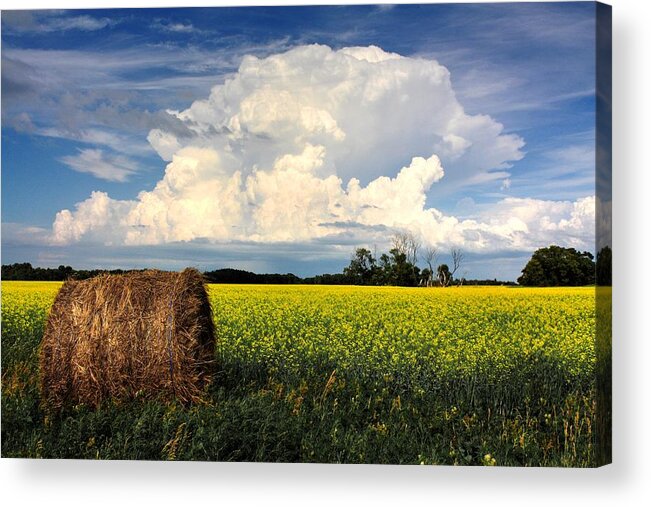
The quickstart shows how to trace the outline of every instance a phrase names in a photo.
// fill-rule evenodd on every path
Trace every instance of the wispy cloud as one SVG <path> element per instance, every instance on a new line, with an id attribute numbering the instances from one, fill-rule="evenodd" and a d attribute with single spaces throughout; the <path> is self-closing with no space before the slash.
<path id="1" fill-rule="evenodd" d="M 382 12 L 388 12 L 394 9 L 396 5 L 394 4 L 379 4 L 381 5 L 377 5 L 377 11 Z"/>
<path id="2" fill-rule="evenodd" d="M 536 196 L 542 198 L 553 198 L 558 199 L 583 193 L 584 194 L 594 193 L 595 177 L 595 159 L 594 140 L 587 141 L 549 149 L 541 153 L 538 158 L 542 161 L 535 168 L 523 171 L 512 177 L 511 187 L 521 194 Z"/>
<path id="3" fill-rule="evenodd" d="M 471 4 L 463 6 L 463 15 L 443 20 L 440 26 L 434 25 L 432 37 L 416 50 L 416 54 L 425 58 L 434 58 L 451 70 L 453 82 L 460 98 L 469 111 L 491 114 L 519 129 L 531 122 L 526 116 L 531 112 L 544 112 L 552 108 L 563 109 L 569 101 L 594 96 L 594 19 L 585 13 L 585 6 L 576 5 L 562 9 L 550 4 L 534 3 L 510 4 L 508 9 L 496 9 L 494 4 Z"/>
<path id="4" fill-rule="evenodd" d="M 3 125 L 45 136 L 63 138 L 110 148 L 126 155 L 146 155 L 148 151 L 146 133 L 153 128 L 180 128 L 180 122 L 165 112 L 165 108 L 181 108 L 192 102 L 196 97 L 206 93 L 237 65 L 228 55 L 192 48 L 186 49 L 145 46 L 141 48 L 99 51 L 26 49 L 2 49 Z"/>
<path id="5" fill-rule="evenodd" d="M 127 136 L 101 129 L 90 129 L 72 132 L 53 128 L 45 128 L 32 131 L 39 135 L 75 141 L 87 144 L 96 145 L 107 147 L 116 152 L 136 156 L 145 156 L 153 153 L 151 146 L 147 143 L 145 139 L 139 140 L 131 136 Z"/>
<path id="6" fill-rule="evenodd" d="M 245 54 L 266 55 L 289 46 L 289 39 L 285 37 L 267 43 L 245 44 L 238 39 L 239 45 L 234 48 L 213 50 L 193 45 L 178 46 L 171 43 L 159 43 L 100 50 L 71 50 L 7 48 L 2 50 L 3 125 L 40 135 L 68 139 L 111 149 L 127 156 L 139 156 L 152 154 L 145 139 L 150 129 L 163 128 L 184 136 L 188 129 L 175 117 L 166 113 L 167 109 L 182 109 L 200 96 L 205 96 L 212 87 L 236 70 Z"/>
<path id="7" fill-rule="evenodd" d="M 151 26 L 154 30 L 158 30 L 166 32 L 181 33 L 198 33 L 203 32 L 198 29 L 190 22 L 186 22 L 172 21 L 160 19 L 155 19 Z"/>
<path id="8" fill-rule="evenodd" d="M 14 129 L 19 132 L 24 132 L 33 133 L 37 130 L 31 119 L 30 115 L 25 112 L 23 112 L 9 119 L 8 125 Z"/>
<path id="9" fill-rule="evenodd" d="M 2 222 L 2 244 L 3 248 L 8 245 L 11 246 L 17 245 L 26 246 L 42 246 L 48 244 L 51 233 L 50 229 L 26 224 L 10 222 Z"/>
<path id="10" fill-rule="evenodd" d="M 191 91 L 198 95 L 205 94 L 207 83 L 216 84 L 227 75 L 235 71 L 245 55 L 266 56 L 272 53 L 288 49 L 291 45 L 287 37 L 264 44 L 244 45 L 234 48 L 210 49 L 194 45 L 151 44 L 108 50 L 85 50 L 25 49 L 13 48 L 3 49 L 2 55 L 3 73 L 3 89 L 15 82 L 15 89 L 34 91 L 41 95 L 56 94 L 63 90 L 73 90 L 89 95 L 91 91 L 96 96 L 108 91 L 120 90 L 123 97 L 130 91 L 137 91 L 145 89 L 166 88 L 170 95 L 164 99 L 167 105 L 178 89 L 192 85 Z"/>
<path id="11" fill-rule="evenodd" d="M 111 25 L 111 20 L 108 18 L 96 18 L 86 15 L 81 16 L 56 18 L 47 21 L 45 24 L 41 25 L 45 31 L 61 31 L 74 30 L 91 31 L 100 30 Z"/>
<path id="12" fill-rule="evenodd" d="M 71 16 L 63 13 L 66 11 L 4 11 L 2 18 L 3 28 L 13 31 L 20 32 L 26 32 L 43 33 L 60 31 L 63 32 L 73 30 L 85 31 L 87 32 L 100 30 L 115 24 L 115 21 L 105 17 L 100 18 L 86 15 Z"/>
<path id="13" fill-rule="evenodd" d="M 72 169 L 78 172 L 91 174 L 97 178 L 109 181 L 120 182 L 126 182 L 137 170 L 137 166 L 135 162 L 123 156 L 106 154 L 103 150 L 97 149 L 79 149 L 77 155 L 61 157 L 61 161 Z"/>

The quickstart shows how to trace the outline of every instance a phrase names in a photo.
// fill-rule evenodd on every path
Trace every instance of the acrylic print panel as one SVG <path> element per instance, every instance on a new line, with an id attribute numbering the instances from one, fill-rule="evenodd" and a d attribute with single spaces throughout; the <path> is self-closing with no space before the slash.
<path id="1" fill-rule="evenodd" d="M 2 11 L 2 457 L 592 467 L 610 462 L 611 141 L 610 112 L 610 7 L 590 2 L 528 3 Z"/>

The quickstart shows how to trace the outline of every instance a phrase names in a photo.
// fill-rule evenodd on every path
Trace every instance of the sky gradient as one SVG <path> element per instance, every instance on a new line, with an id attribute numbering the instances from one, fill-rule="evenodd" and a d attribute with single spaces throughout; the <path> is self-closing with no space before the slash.
<path id="1" fill-rule="evenodd" d="M 303 276 L 342 270 L 356 246 L 386 251 L 393 230 L 409 230 L 440 251 L 439 261 L 447 263 L 449 248 L 460 247 L 466 254 L 464 273 L 467 277 L 515 280 L 534 249 L 554 243 L 594 251 L 595 139 L 595 6 L 593 2 L 552 3 L 179 9 L 129 9 L 74 11 L 2 11 L 2 263 L 27 262 L 40 266 L 181 268 L 190 265 L 205 269 L 234 267 L 261 272 L 291 272 Z"/>

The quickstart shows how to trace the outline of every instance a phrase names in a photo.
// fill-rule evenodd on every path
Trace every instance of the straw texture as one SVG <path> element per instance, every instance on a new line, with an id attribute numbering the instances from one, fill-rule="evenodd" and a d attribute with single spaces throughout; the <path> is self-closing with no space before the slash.
<path id="1" fill-rule="evenodd" d="M 103 275 L 84 281 L 66 281 L 60 290 L 51 309 L 40 349 L 41 398 L 47 409 L 58 409 L 67 405 L 81 403 L 97 407 L 105 400 L 121 401 L 136 398 L 175 398 L 185 403 L 200 400 L 204 385 L 209 382 L 214 353 L 215 338 L 210 306 L 202 276 L 197 270 L 187 269 L 179 273 L 152 270 L 121 275 Z"/>

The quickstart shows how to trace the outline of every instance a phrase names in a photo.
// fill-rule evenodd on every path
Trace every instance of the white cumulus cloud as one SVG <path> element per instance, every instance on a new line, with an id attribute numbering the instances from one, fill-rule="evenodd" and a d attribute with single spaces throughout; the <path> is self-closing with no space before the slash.
<path id="1" fill-rule="evenodd" d="M 184 123 L 195 135 L 178 138 L 171 132 L 153 130 L 148 139 L 164 160 L 171 161 L 171 150 L 188 145 L 209 147 L 232 154 L 246 173 L 256 167 L 269 168 L 279 156 L 302 151 L 306 143 L 325 146 L 326 152 L 323 169 L 346 180 L 355 177 L 366 183 L 382 175 L 391 175 L 413 157 L 437 154 L 448 171 L 447 180 L 461 183 L 479 174 L 488 179 L 494 171 L 496 178 L 503 179 L 503 169 L 522 157 L 523 140 L 516 135 L 504 133 L 502 125 L 486 115 L 468 115 L 456 98 L 447 69 L 434 60 L 404 57 L 373 46 L 346 48 L 336 51 L 321 45 L 308 45 L 264 58 L 246 56 L 235 74 L 213 88 L 208 99 L 195 101 L 186 111 L 169 111 Z"/>
<path id="2" fill-rule="evenodd" d="M 115 200 L 98 191 L 73 209 L 60 211 L 54 220 L 52 242 L 62 244 L 84 241 L 112 244 L 145 245 L 204 240 L 215 242 L 324 242 L 335 246 L 354 237 L 358 243 L 386 241 L 388 229 L 412 230 L 432 245 L 460 245 L 474 251 L 528 249 L 565 238 L 567 243 L 580 246 L 590 239 L 594 229 L 594 198 L 563 202 L 508 198 L 469 220 L 459 220 L 425 204 L 433 186 L 499 183 L 507 180 L 509 163 L 521 158 L 523 142 L 518 136 L 504 133 L 502 125 L 486 115 L 467 115 L 455 95 L 447 69 L 433 60 L 404 57 L 375 47 L 334 49 L 313 44 L 262 59 L 246 56 L 235 74 L 213 88 L 208 99 L 195 101 L 186 111 L 168 111 L 185 124 L 191 135 L 178 138 L 173 131 L 151 130 L 147 140 L 167 164 L 164 175 L 152 190 L 143 191 L 133 200 Z"/>

